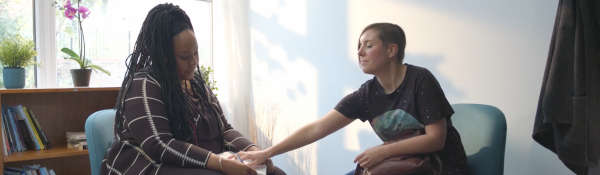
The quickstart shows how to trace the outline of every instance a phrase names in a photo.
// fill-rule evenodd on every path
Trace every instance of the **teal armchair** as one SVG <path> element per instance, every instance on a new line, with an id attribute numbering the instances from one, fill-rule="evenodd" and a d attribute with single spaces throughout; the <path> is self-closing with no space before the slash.
<path id="1" fill-rule="evenodd" d="M 112 144 L 114 139 L 114 123 L 116 111 L 113 109 L 104 109 L 96 112 L 90 115 L 87 119 L 85 123 L 85 132 L 87 139 L 91 171 L 91 175 L 100 175 L 100 166 L 106 152 Z"/>
<path id="2" fill-rule="evenodd" d="M 503 175 L 506 134 L 506 122 L 504 114 L 497 108 L 492 106 L 479 104 L 454 104 L 452 106 L 455 112 L 451 119 L 453 124 L 460 134 L 462 142 L 466 152 L 468 159 L 469 170 L 471 175 Z"/>

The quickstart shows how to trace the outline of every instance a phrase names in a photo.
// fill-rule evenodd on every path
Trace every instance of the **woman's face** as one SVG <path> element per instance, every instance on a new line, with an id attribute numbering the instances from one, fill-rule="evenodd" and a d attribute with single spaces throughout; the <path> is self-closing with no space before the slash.
<path id="1" fill-rule="evenodd" d="M 358 59 L 360 67 L 364 73 L 371 74 L 376 74 L 374 73 L 385 65 L 390 63 L 389 55 L 385 53 L 387 49 L 384 44 L 379 38 L 377 30 L 369 29 L 362 34 L 359 40 L 358 55 Z"/>
<path id="2" fill-rule="evenodd" d="M 176 35 L 173 39 L 174 48 L 174 52 L 176 60 L 177 68 L 177 72 L 180 80 L 189 80 L 193 79 L 195 70 L 197 66 L 198 62 L 198 48 L 196 39 L 193 31 L 189 29 L 183 31 Z"/>

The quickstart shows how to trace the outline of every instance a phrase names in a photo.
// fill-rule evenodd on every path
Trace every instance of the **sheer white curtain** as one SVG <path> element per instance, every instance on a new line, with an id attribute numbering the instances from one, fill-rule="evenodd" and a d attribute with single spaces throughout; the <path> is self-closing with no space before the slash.
<path id="1" fill-rule="evenodd" d="M 254 133 L 253 108 L 251 97 L 252 90 L 250 72 L 250 42 L 248 18 L 248 1 L 244 0 L 221 0 L 217 1 L 213 1 L 213 64 L 215 72 L 214 75 L 219 89 L 217 94 L 229 122 L 240 132 L 256 141 L 256 137 Z"/>
<path id="2" fill-rule="evenodd" d="M 316 83 L 308 81 L 306 77 L 314 77 L 309 80 L 316 79 L 316 71 L 302 61 L 293 61 L 284 56 L 280 57 L 281 48 L 269 42 L 268 37 L 253 29 L 249 19 L 250 14 L 254 13 L 248 0 L 221 0 L 213 2 L 213 65 L 215 69 L 215 78 L 218 88 L 217 94 L 229 122 L 239 131 L 256 142 L 259 147 L 264 148 L 271 146 L 275 142 L 279 142 L 307 123 L 316 119 L 316 105 L 310 102 L 316 101 Z M 316 174 L 316 143 L 291 152 L 278 156 L 273 159 L 275 163 L 289 174 Z M 270 56 L 256 56 L 257 52 L 253 47 L 267 47 Z M 284 65 L 283 70 L 265 66 L 267 62 Z M 298 94 L 313 94 L 311 95 L 298 95 L 297 99 L 291 99 L 287 96 L 287 92 Z M 297 92 L 298 83 L 306 88 L 301 93 Z"/>

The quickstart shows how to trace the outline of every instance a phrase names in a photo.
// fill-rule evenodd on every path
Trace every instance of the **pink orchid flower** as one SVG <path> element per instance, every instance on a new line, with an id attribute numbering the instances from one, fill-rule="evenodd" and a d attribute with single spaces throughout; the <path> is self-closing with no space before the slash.
<path id="1" fill-rule="evenodd" d="M 78 11 L 82 18 L 85 18 L 83 19 L 87 18 L 90 13 L 89 9 L 84 6 L 80 6 L 78 10 Z"/>
<path id="2" fill-rule="evenodd" d="M 77 10 L 76 9 L 69 6 L 67 7 L 66 5 L 65 9 L 65 13 L 64 11 L 65 18 L 66 17 L 72 20 L 75 16 L 77 12 Z"/>

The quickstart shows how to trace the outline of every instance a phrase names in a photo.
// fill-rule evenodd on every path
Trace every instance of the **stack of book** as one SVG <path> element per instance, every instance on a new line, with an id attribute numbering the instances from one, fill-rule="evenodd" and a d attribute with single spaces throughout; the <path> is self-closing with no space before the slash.
<path id="1" fill-rule="evenodd" d="M 46 167 L 38 165 L 26 165 L 21 168 L 9 167 L 5 167 L 3 172 L 4 174 L 5 175 L 53 175 L 57 174 L 54 172 L 54 170 L 46 168 Z"/>
<path id="2" fill-rule="evenodd" d="M 35 114 L 30 110 L 24 106 L 20 105 L 15 106 L 2 106 L 2 128 L 1 132 L 4 146 L 4 154 L 6 156 L 14 152 L 22 152 L 28 150 L 42 150 L 47 149 L 51 146 L 45 133 L 41 127 Z"/>
<path id="3" fill-rule="evenodd" d="M 67 147 L 71 149 L 83 150 L 87 150 L 87 141 L 86 137 L 85 132 L 66 132 L 67 143 Z"/>

